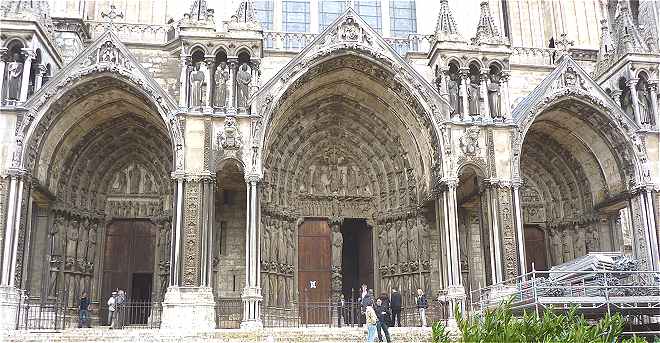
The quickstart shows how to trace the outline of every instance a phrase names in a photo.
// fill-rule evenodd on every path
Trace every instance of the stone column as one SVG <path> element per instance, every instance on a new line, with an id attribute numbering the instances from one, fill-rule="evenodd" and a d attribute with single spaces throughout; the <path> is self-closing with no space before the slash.
<path id="1" fill-rule="evenodd" d="M 660 261 L 658 261 L 659 252 L 658 237 L 655 220 L 656 215 L 652 199 L 652 190 L 642 188 L 637 190 L 629 202 L 630 212 L 633 231 L 633 252 L 640 262 L 640 270 L 660 270 Z"/>
<path id="2" fill-rule="evenodd" d="M 457 179 L 444 180 L 444 189 L 441 195 L 444 219 L 443 224 L 444 241 L 446 245 L 447 257 L 447 264 L 446 262 L 448 287 L 447 288 L 447 298 L 450 308 L 452 309 L 456 306 L 462 307 L 465 296 L 465 291 L 462 282 L 462 278 L 460 264 L 460 244 L 458 226 L 458 212 L 456 198 Z M 457 325 L 454 317 L 453 310 L 449 310 L 448 326 L 453 328 Z"/>
<path id="3" fill-rule="evenodd" d="M 189 70 L 191 63 L 191 56 L 183 54 L 181 56 L 180 65 L 181 69 L 180 74 L 180 88 L 179 107 L 188 107 L 189 89 L 189 83 L 188 78 L 189 74 Z"/>
<path id="4" fill-rule="evenodd" d="M 215 60 L 215 56 L 205 56 L 204 62 L 206 66 L 207 72 L 205 75 L 206 89 L 206 97 L 205 102 L 206 110 L 212 111 L 213 101 L 213 93 L 215 82 L 214 83 Z"/>
<path id="5" fill-rule="evenodd" d="M 0 330 L 11 330 L 15 329 L 18 309 L 21 293 L 16 287 L 15 283 L 17 268 L 17 256 L 19 241 L 19 235 L 23 197 L 24 179 L 24 173 L 11 170 L 8 177 L 8 185 L 7 200 L 6 213 L 0 213 L 0 215 L 5 215 L 5 227 L 0 232 L 3 233 L 2 248 L 2 265 L 0 279 L 0 318 L 4 318 L 0 322 Z"/>
<path id="6" fill-rule="evenodd" d="M 20 98 L 20 102 L 24 102 L 27 100 L 28 92 L 29 81 L 32 61 L 35 57 L 35 53 L 32 49 L 24 48 L 23 47 L 22 52 L 25 58 L 25 61 L 23 65 L 23 69 L 21 89 Z"/>
<path id="7" fill-rule="evenodd" d="M 260 232 L 260 209 L 258 189 L 260 178 L 258 175 L 246 175 L 247 191 L 247 207 L 246 248 L 246 283 L 241 296 L 243 303 L 243 316 L 241 324 L 241 328 L 260 328 L 264 326 L 261 320 L 261 302 L 263 298 L 261 294 L 260 279 L 260 244 L 259 240 Z"/>
<path id="8" fill-rule="evenodd" d="M 521 276 L 527 272 L 525 249 L 524 229 L 522 215 L 522 205 L 520 200 L 519 191 L 519 184 L 514 182 L 513 189 L 513 197 L 515 217 L 515 223 L 517 239 L 518 256 L 519 264 L 519 272 Z"/>
<path id="9" fill-rule="evenodd" d="M 35 93 L 42 87 L 43 79 L 43 77 L 46 71 L 46 66 L 43 64 L 39 64 L 38 67 L 37 73 L 35 79 L 35 84 L 34 89 Z"/>
<path id="10" fill-rule="evenodd" d="M 461 115 L 461 119 L 464 119 L 467 115 L 468 117 L 471 115 L 469 112 L 468 85 L 470 81 L 469 74 L 469 69 L 462 69 L 458 72 L 460 73 L 461 81 L 460 89 L 461 97 L 462 108 Z"/>
<path id="11" fill-rule="evenodd" d="M 503 184 L 494 184 L 495 188 L 490 190 L 495 192 L 494 196 L 497 203 L 497 211 L 493 212 L 498 214 L 498 223 L 501 234 L 502 256 L 502 264 L 503 280 L 509 280 L 518 276 L 519 264 L 519 253 L 516 232 L 513 206 L 512 201 L 512 186 Z"/>
<path id="12" fill-rule="evenodd" d="M 492 248 L 491 251 L 491 261 L 493 274 L 492 277 L 492 281 L 494 284 L 502 282 L 504 278 L 501 248 L 502 246 L 500 235 L 497 196 L 496 189 L 490 185 L 486 188 L 487 206 L 490 219 L 489 232 L 489 236 Z"/>
<path id="13" fill-rule="evenodd" d="M 656 128 L 660 129 L 660 110 L 658 104 L 658 82 L 657 79 L 654 83 L 649 83 L 649 87 L 651 98 L 651 111 L 652 111 L 655 122 L 654 124 Z"/>
<path id="14" fill-rule="evenodd" d="M 631 78 L 627 83 L 628 88 L 629 88 L 633 105 L 634 118 L 636 123 L 641 126 L 641 119 L 639 109 L 638 96 L 636 88 L 637 82 L 638 84 L 639 79 L 635 78 Z"/>
<path id="15" fill-rule="evenodd" d="M 238 69 L 238 61 L 235 59 L 230 59 L 227 63 L 229 70 L 229 85 L 227 95 L 227 112 L 236 113 L 236 101 L 235 97 L 236 89 L 236 73 Z"/>
<path id="16" fill-rule="evenodd" d="M 490 111 L 488 96 L 487 84 L 489 80 L 489 69 L 482 69 L 480 75 L 480 85 L 479 89 L 480 93 L 480 97 L 484 100 L 479 102 L 480 110 L 480 115 L 484 118 L 492 118 L 493 114 Z"/>
<path id="17" fill-rule="evenodd" d="M 4 101 L 4 96 L 3 89 L 4 91 L 5 74 L 6 58 L 8 49 L 6 48 L 0 48 L 0 102 Z"/>
<path id="18" fill-rule="evenodd" d="M 208 259 L 207 249 L 209 242 L 208 225 L 207 220 L 209 216 L 208 211 L 213 208 L 208 202 L 208 196 L 210 175 L 206 173 L 184 175 L 174 175 L 177 183 L 176 202 L 176 216 L 172 239 L 172 255 L 170 283 L 164 298 L 162 316 L 161 330 L 177 330 L 208 331 L 216 328 L 215 303 L 211 287 L 207 283 L 208 275 L 207 271 Z"/>
<path id="19" fill-rule="evenodd" d="M 510 74 L 507 72 L 502 72 L 500 80 L 501 103 L 500 116 L 505 120 L 510 118 L 510 113 L 511 109 L 509 89 L 509 82 Z"/>

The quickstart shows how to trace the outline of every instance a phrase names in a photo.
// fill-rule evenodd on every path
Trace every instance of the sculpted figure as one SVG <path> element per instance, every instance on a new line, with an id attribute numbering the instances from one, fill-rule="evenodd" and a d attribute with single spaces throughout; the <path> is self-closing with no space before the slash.
<path id="1" fill-rule="evenodd" d="M 295 262 L 294 263 L 295 255 L 295 239 L 294 232 L 293 228 L 288 228 L 286 232 L 288 237 L 287 242 L 287 257 L 288 255 L 287 263 L 288 265 L 293 266 Z"/>
<path id="2" fill-rule="evenodd" d="M 23 68 L 23 63 L 20 62 L 20 58 L 18 53 L 13 54 L 13 59 L 7 66 L 7 79 L 5 80 L 7 89 L 7 99 L 12 100 L 19 100 L 21 88 Z"/>
<path id="3" fill-rule="evenodd" d="M 323 193 L 324 186 L 323 185 L 322 178 L 322 174 L 321 167 L 317 165 L 314 169 L 313 179 L 314 179 L 313 185 L 314 189 L 314 193 L 319 194 Z"/>
<path id="4" fill-rule="evenodd" d="M 247 101 L 249 97 L 249 85 L 252 81 L 252 77 L 248 67 L 247 63 L 243 63 L 240 68 L 236 76 L 237 83 L 238 97 L 237 96 L 238 102 L 238 108 L 247 108 Z"/>
<path id="5" fill-rule="evenodd" d="M 336 266 L 340 267 L 342 264 L 343 237 L 340 230 L 340 225 L 336 224 L 332 224 L 332 247 L 333 245 L 332 254 L 332 266 Z"/>
<path id="6" fill-rule="evenodd" d="M 278 257 L 278 262 L 283 263 L 285 263 L 287 254 L 286 250 L 285 239 L 285 226 L 283 221 L 278 219 L 277 223 L 278 227 L 277 232 L 278 236 L 277 239 L 278 249 L 280 254 Z"/>
<path id="7" fill-rule="evenodd" d="M 54 222 L 50 229 L 49 233 L 50 249 L 50 253 L 52 257 L 61 256 L 62 252 L 62 243 L 60 235 L 63 233 L 64 223 L 64 218 L 61 216 L 56 214 L 55 217 Z"/>
<path id="8" fill-rule="evenodd" d="M 387 257 L 389 248 L 388 237 L 388 228 L 386 225 L 382 225 L 379 227 L 378 244 L 377 248 L 379 259 L 379 263 L 382 267 L 388 265 Z"/>
<path id="9" fill-rule="evenodd" d="M 490 81 L 487 86 L 489 106 L 490 112 L 491 117 L 496 118 L 501 116 L 501 103 L 500 80 L 500 73 L 490 73 Z"/>
<path id="10" fill-rule="evenodd" d="M 223 107 L 226 105 L 227 93 L 227 83 L 229 79 L 229 73 L 227 69 L 227 64 L 222 61 L 216 69 L 215 76 L 216 85 L 215 86 L 215 99 L 214 104 L 219 107 Z"/>
<path id="11" fill-rule="evenodd" d="M 200 70 L 201 62 L 195 63 L 194 70 L 190 74 L 190 106 L 202 106 L 202 96 L 203 86 L 205 78 L 204 72 Z"/>
<path id="12" fill-rule="evenodd" d="M 79 241 L 77 247 L 77 255 L 79 263 L 85 261 L 88 246 L 89 228 L 89 221 L 86 217 L 80 222 L 79 237 Z"/>
<path id="13" fill-rule="evenodd" d="M 414 219 L 408 219 L 406 227 L 408 230 L 408 256 L 409 260 L 413 261 L 417 261 L 420 253 L 419 248 L 419 239 L 418 235 L 417 228 L 414 223 Z"/>
<path id="14" fill-rule="evenodd" d="M 639 116 L 642 124 L 653 124 L 653 116 L 652 112 L 650 108 L 651 104 L 649 93 L 647 90 L 646 85 L 639 85 L 642 86 L 637 89 L 637 97 L 639 112 Z"/>
<path id="15" fill-rule="evenodd" d="M 74 219 L 69 226 L 66 235 L 67 242 L 66 251 L 66 255 L 67 259 L 75 259 L 76 255 L 77 244 L 79 239 L 79 221 L 76 219 Z"/>
<path id="16" fill-rule="evenodd" d="M 388 262 L 390 265 L 396 263 L 397 259 L 397 249 L 396 251 L 397 246 L 396 242 L 397 236 L 397 231 L 395 226 L 390 222 L 386 223 L 388 238 L 388 244 L 387 248 L 388 252 Z"/>
<path id="17" fill-rule="evenodd" d="M 395 225 L 396 225 L 397 229 L 397 240 L 398 262 L 400 263 L 408 261 L 407 236 L 407 230 L 404 221 L 397 221 Z"/>
<path id="18" fill-rule="evenodd" d="M 357 191 L 356 182 L 356 178 L 355 171 L 352 166 L 348 166 L 346 170 L 346 194 L 348 195 L 353 193 Z"/>
<path id="19" fill-rule="evenodd" d="M 478 115 L 479 113 L 480 98 L 479 79 L 478 75 L 472 74 L 470 77 L 470 83 L 468 91 L 469 109 L 469 115 Z"/>
<path id="20" fill-rule="evenodd" d="M 459 75 L 455 73 L 451 73 L 447 82 L 447 86 L 449 97 L 449 101 L 453 109 L 453 114 L 461 113 L 460 107 L 459 86 Z"/>

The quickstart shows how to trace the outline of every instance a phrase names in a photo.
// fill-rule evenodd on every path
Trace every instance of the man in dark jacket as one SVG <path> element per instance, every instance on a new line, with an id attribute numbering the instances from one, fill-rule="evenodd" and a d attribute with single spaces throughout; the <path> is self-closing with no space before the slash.
<path id="1" fill-rule="evenodd" d="M 377 329 L 379 341 L 382 342 L 382 336 L 381 331 L 383 331 L 385 335 L 386 341 L 387 343 L 391 343 L 388 327 L 387 320 L 390 316 L 390 311 L 388 307 L 384 305 L 382 300 L 380 298 L 376 300 L 376 305 L 374 309 L 378 318 Z"/>
<path id="2" fill-rule="evenodd" d="M 359 300 L 360 300 L 360 304 L 361 312 L 362 316 L 361 317 L 360 325 L 362 324 L 366 309 L 367 306 L 372 306 L 375 304 L 374 300 L 373 289 L 369 289 Z"/>
<path id="3" fill-rule="evenodd" d="M 89 308 L 90 302 L 87 296 L 87 292 L 83 292 L 79 302 L 79 323 L 78 327 L 80 328 L 85 327 L 91 327 L 90 323 L 89 322 Z"/>
<path id="4" fill-rule="evenodd" d="M 400 293 L 393 287 L 392 292 L 390 299 L 390 306 L 392 314 L 392 326 L 397 326 L 401 327 L 401 314 L 402 298 Z"/>

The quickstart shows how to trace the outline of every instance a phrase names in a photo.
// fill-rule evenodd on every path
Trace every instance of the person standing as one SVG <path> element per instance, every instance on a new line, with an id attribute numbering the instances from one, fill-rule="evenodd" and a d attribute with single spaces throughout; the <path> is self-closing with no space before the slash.
<path id="1" fill-rule="evenodd" d="M 392 315 L 392 326 L 397 326 L 401 327 L 401 313 L 402 299 L 401 295 L 396 288 L 392 288 L 392 293 L 390 299 L 390 304 Z"/>
<path id="2" fill-rule="evenodd" d="M 113 291 L 111 296 L 107 302 L 108 308 L 108 322 L 110 330 L 115 328 L 116 317 L 115 315 L 116 307 L 116 300 L 117 292 Z"/>
<path id="3" fill-rule="evenodd" d="M 362 315 L 365 315 L 366 311 L 366 307 L 370 305 L 373 306 L 374 304 L 373 290 L 369 289 L 367 292 L 363 291 L 360 299 L 360 303 L 361 311 Z M 362 288 L 366 287 L 364 284 Z M 360 321 L 360 326 L 362 323 L 362 321 Z"/>
<path id="4" fill-rule="evenodd" d="M 115 327 L 117 329 L 123 329 L 124 325 L 125 317 L 125 309 L 126 295 L 124 291 L 122 290 L 118 290 L 117 292 L 116 303 L 116 323 L 117 323 Z"/>
<path id="5" fill-rule="evenodd" d="M 388 328 L 388 324 L 387 322 L 390 317 L 390 311 L 388 306 L 384 303 L 382 299 L 378 298 L 376 301 L 375 311 L 378 318 L 377 328 L 378 338 L 381 343 L 383 341 L 381 331 L 383 331 L 385 335 L 386 341 L 387 343 L 391 342 Z"/>
<path id="6" fill-rule="evenodd" d="M 417 292 L 418 295 L 417 300 L 417 308 L 420 315 L 421 324 L 422 328 L 427 326 L 426 319 L 426 310 L 428 307 L 428 302 L 427 298 L 422 289 L 418 289 Z"/>
<path id="7" fill-rule="evenodd" d="M 344 322 L 348 324 L 346 321 L 347 319 L 345 311 L 346 305 L 345 298 L 343 294 L 341 294 L 339 299 L 337 302 L 337 313 L 338 327 L 342 327 L 342 322 Z"/>
<path id="8" fill-rule="evenodd" d="M 83 292 L 79 302 L 79 323 L 78 328 L 87 327 L 91 327 L 90 323 L 89 322 L 89 308 L 90 302 L 87 296 L 87 292 Z"/>
<path id="9" fill-rule="evenodd" d="M 376 330 L 378 321 L 378 318 L 376 314 L 372 305 L 366 306 L 365 314 L 367 329 L 367 342 L 374 342 L 376 334 Z"/>

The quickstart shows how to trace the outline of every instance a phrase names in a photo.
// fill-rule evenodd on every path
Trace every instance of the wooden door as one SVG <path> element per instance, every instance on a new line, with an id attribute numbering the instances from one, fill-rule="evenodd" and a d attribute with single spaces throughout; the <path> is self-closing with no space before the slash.
<path id="1" fill-rule="evenodd" d="M 358 259 L 359 263 L 358 269 L 359 273 L 360 284 L 366 284 L 371 289 L 376 290 L 374 282 L 374 261 L 373 254 L 374 250 L 373 247 L 372 228 L 363 222 L 358 229 L 358 247 L 359 255 Z"/>
<path id="2" fill-rule="evenodd" d="M 331 294 L 330 278 L 331 274 L 331 235 L 330 228 L 326 219 L 306 219 L 299 228 L 298 239 L 298 285 L 301 321 L 306 324 L 325 324 L 329 321 L 327 310 L 322 308 L 320 304 L 327 304 Z"/>
<path id="3" fill-rule="evenodd" d="M 548 270 L 546 255 L 547 250 L 545 240 L 545 232 L 536 226 L 525 226 L 524 228 L 525 250 L 527 271 L 531 271 L 533 261 L 535 270 Z"/>
<path id="4" fill-rule="evenodd" d="M 118 288 L 126 291 L 128 299 L 135 299 L 140 294 L 132 294 L 135 275 L 153 275 L 154 267 L 155 237 L 156 229 L 153 223 L 145 220 L 122 220 L 113 222 L 106 227 L 106 240 L 104 250 L 104 258 L 101 305 L 105 305 L 113 290 Z M 107 306 L 104 306 L 101 317 L 103 321 L 107 316 Z M 150 287 L 142 282 L 140 288 Z M 141 297 L 140 301 L 151 301 Z"/>

